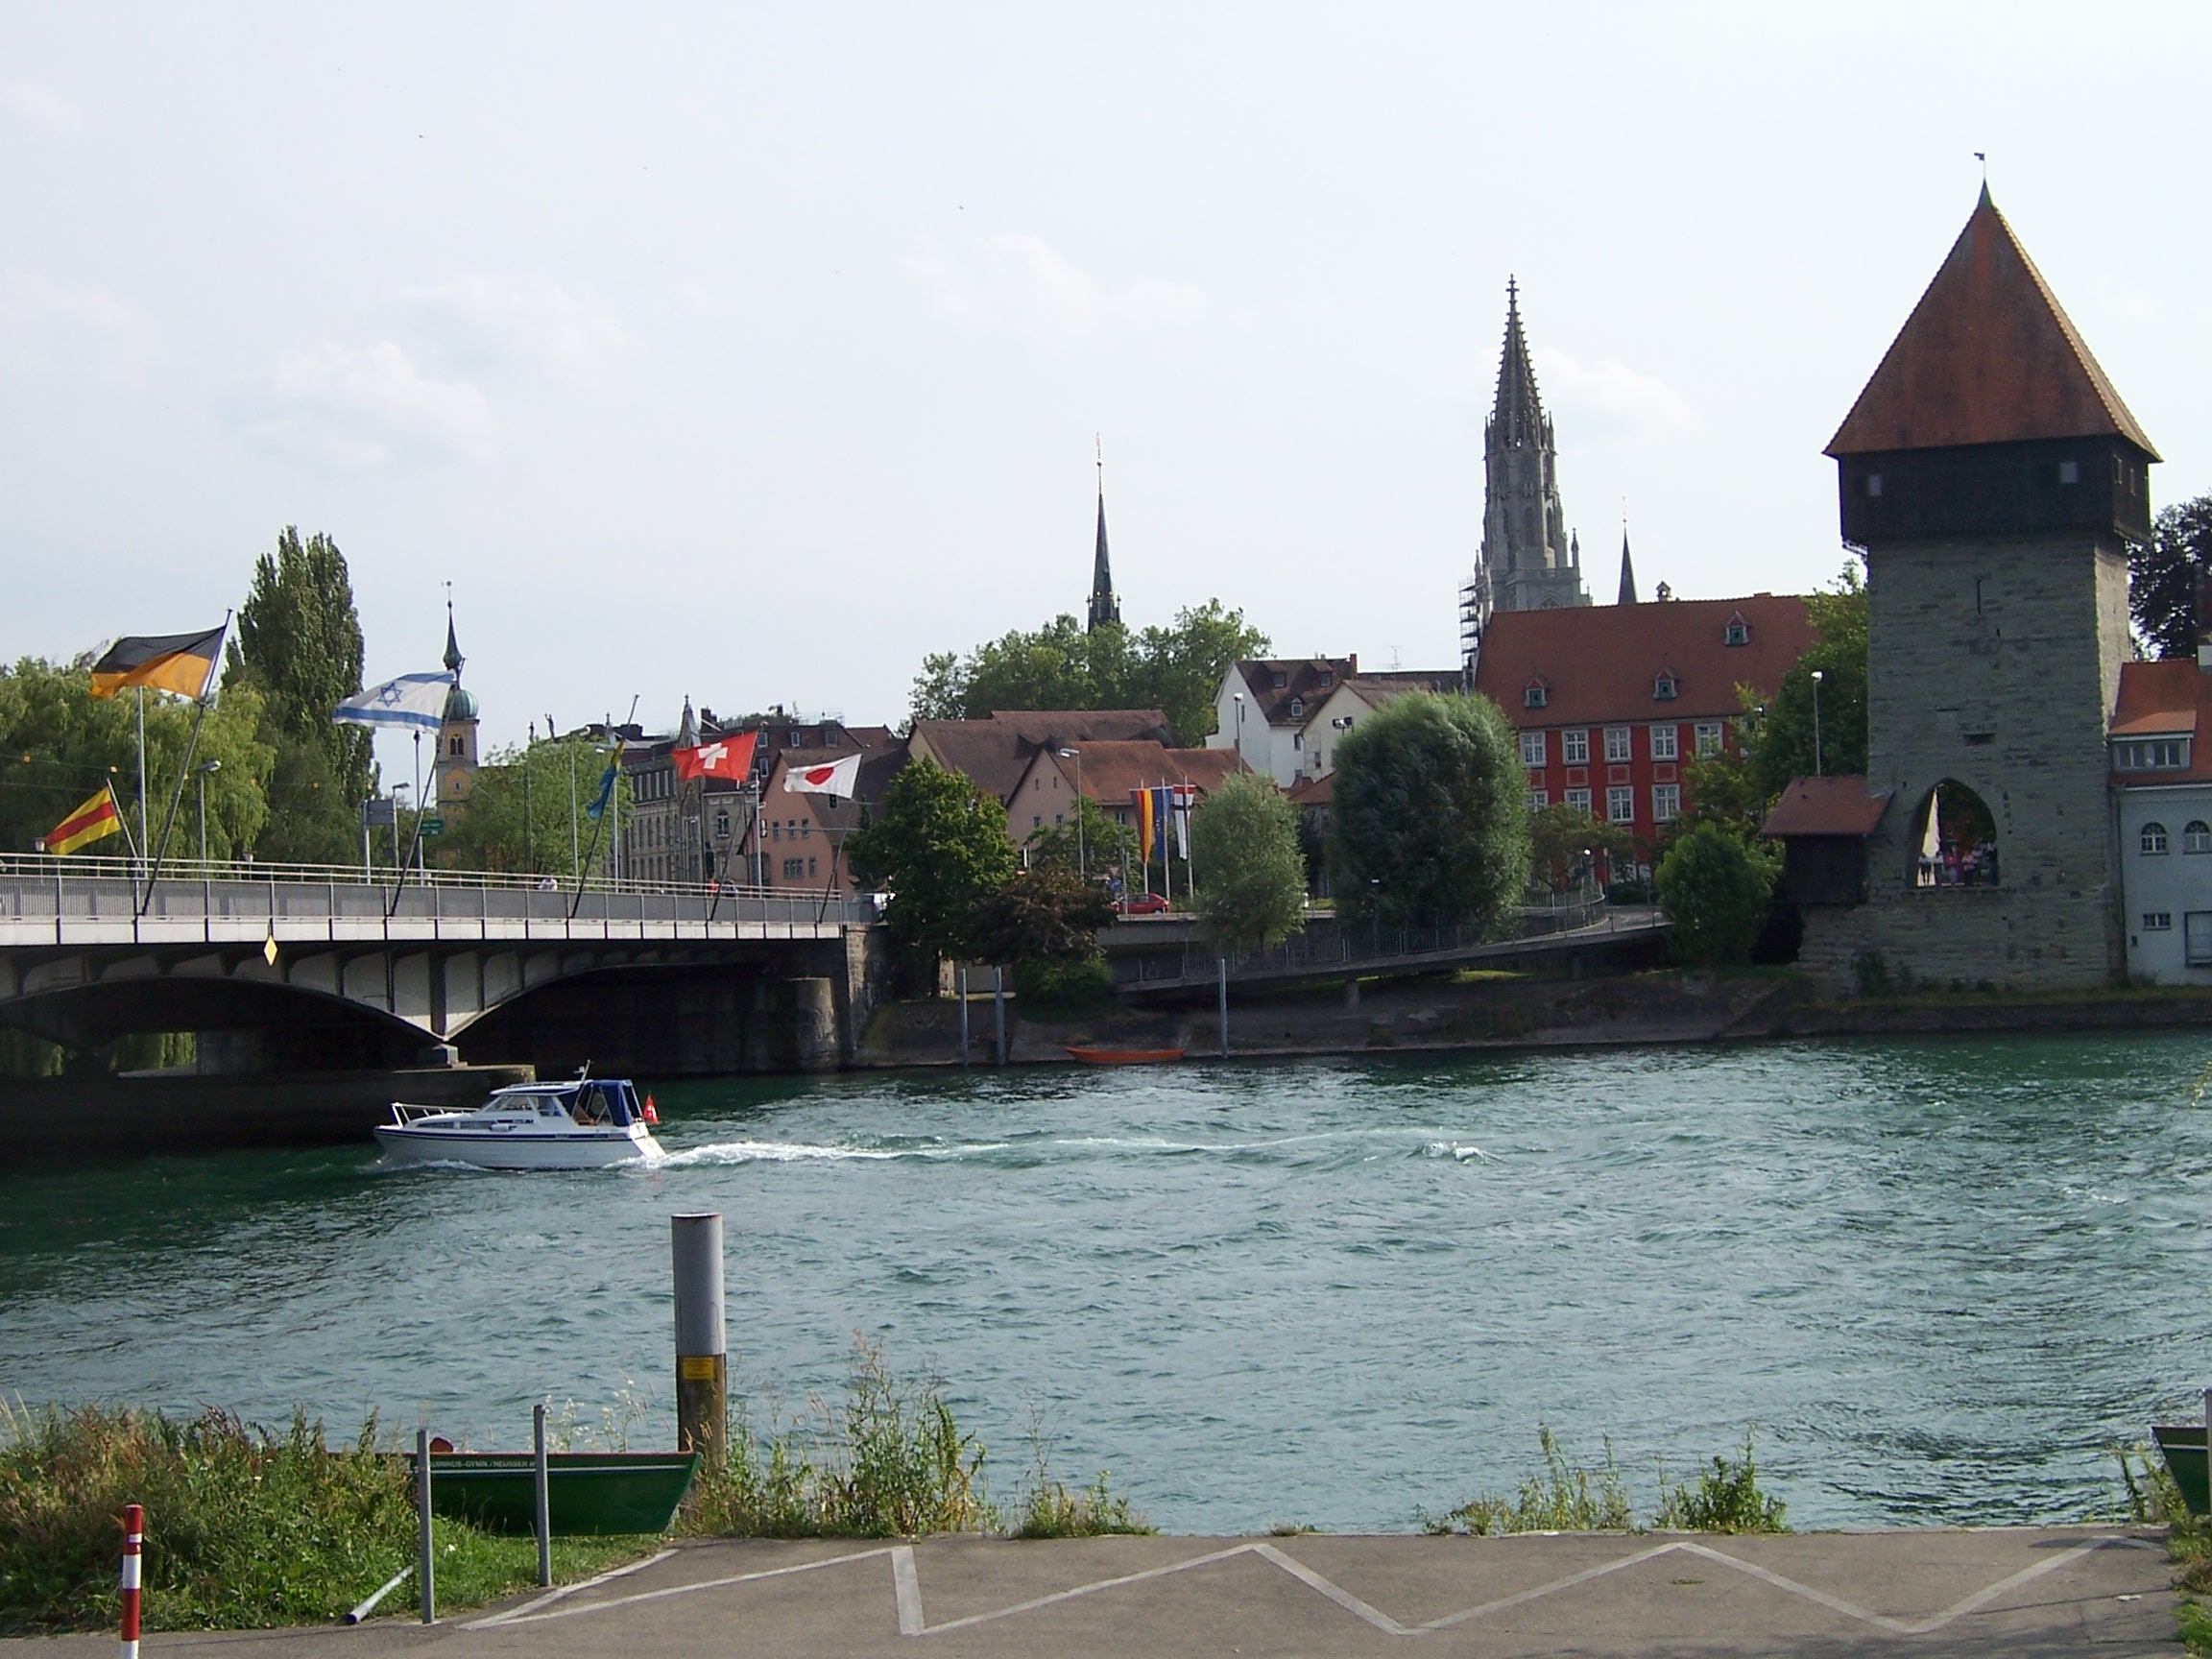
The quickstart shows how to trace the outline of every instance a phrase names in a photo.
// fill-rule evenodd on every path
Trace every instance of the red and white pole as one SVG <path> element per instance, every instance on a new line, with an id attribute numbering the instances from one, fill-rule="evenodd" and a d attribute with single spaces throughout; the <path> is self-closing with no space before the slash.
<path id="1" fill-rule="evenodd" d="M 138 1659 L 141 1611 L 141 1556 L 143 1541 L 143 1506 L 133 1503 L 125 1506 L 123 1522 L 126 1534 L 121 1568 L 121 1659 Z"/>

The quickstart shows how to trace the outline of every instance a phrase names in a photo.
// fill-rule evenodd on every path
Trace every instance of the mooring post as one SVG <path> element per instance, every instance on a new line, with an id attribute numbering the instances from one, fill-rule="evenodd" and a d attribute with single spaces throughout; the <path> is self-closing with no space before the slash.
<path id="1" fill-rule="evenodd" d="M 432 1527 L 432 1471 L 429 1430 L 424 1427 L 419 1429 L 417 1457 L 419 1527 L 419 1556 L 418 1569 L 421 1621 L 425 1625 L 436 1623 L 434 1575 L 435 1570 Z"/>
<path id="2" fill-rule="evenodd" d="M 1227 971 L 1225 955 L 1217 958 L 1219 974 L 1218 983 L 1219 1048 L 1221 1059 L 1228 1059 L 1230 1051 Z"/>
<path id="3" fill-rule="evenodd" d="M 1004 1068 L 1008 1059 L 1007 1021 L 1003 979 L 1004 972 L 1002 967 L 994 967 L 996 1044 L 996 1064 Z"/>
<path id="4" fill-rule="evenodd" d="M 679 1451 L 697 1451 L 705 1461 L 719 1466 L 724 1456 L 727 1415 L 727 1370 L 725 1337 L 722 1215 L 718 1213 L 672 1216 L 672 1258 L 674 1286 Z"/>
<path id="5" fill-rule="evenodd" d="M 549 1468 L 546 1429 L 546 1406 L 541 1402 L 534 1406 L 535 1513 L 540 1587 L 549 1588 L 552 1583 L 550 1542 Z"/>
<path id="6" fill-rule="evenodd" d="M 970 1013 L 968 1001 L 968 970 L 964 967 L 957 969 L 957 991 L 959 1002 L 958 1027 L 960 1064 L 965 1071 L 970 1063 Z"/>
<path id="7" fill-rule="evenodd" d="M 143 1507 L 132 1503 L 124 1506 L 124 1548 L 121 1565 L 121 1618 L 120 1646 L 121 1659 L 139 1659 L 142 1580 Z"/>

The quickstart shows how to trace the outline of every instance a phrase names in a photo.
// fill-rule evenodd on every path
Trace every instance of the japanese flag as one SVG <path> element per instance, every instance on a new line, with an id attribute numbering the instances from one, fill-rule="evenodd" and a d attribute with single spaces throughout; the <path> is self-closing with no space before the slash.
<path id="1" fill-rule="evenodd" d="M 816 793 L 851 799 L 855 793 L 860 756 L 855 754 L 834 761 L 813 766 L 797 765 L 787 758 L 783 778 L 783 787 L 786 793 Z"/>

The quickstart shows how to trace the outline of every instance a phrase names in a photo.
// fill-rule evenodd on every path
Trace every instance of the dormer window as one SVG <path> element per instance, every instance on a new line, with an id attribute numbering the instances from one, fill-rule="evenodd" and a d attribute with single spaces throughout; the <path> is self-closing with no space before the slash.
<path id="1" fill-rule="evenodd" d="M 1317 684 L 1324 688 L 1333 685 L 1333 670 L 1323 669 L 1317 673 Z"/>
<path id="2" fill-rule="evenodd" d="M 1678 695 L 1678 681 L 1674 675 L 1667 671 L 1663 671 L 1654 678 L 1653 700 L 1664 701 L 1674 700 Z"/>
<path id="3" fill-rule="evenodd" d="M 1304 698 L 1294 696 L 1291 700 L 1289 706 L 1289 714 L 1292 719 L 1303 719 L 1305 711 Z"/>
<path id="4" fill-rule="evenodd" d="M 2115 743 L 2113 747 L 2113 762 L 2115 769 L 2128 772 L 2187 769 L 2190 763 L 2190 740 L 2186 738 L 2158 738 Z"/>
<path id="5" fill-rule="evenodd" d="M 1286 688 L 1287 682 L 1286 673 L 1282 671 L 1272 672 L 1271 679 L 1272 688 Z"/>
<path id="6" fill-rule="evenodd" d="M 1524 691 L 1524 707 L 1529 709 L 1542 709 L 1548 705 L 1548 685 L 1538 678 L 1528 683 Z"/>
<path id="7" fill-rule="evenodd" d="M 1749 626 L 1739 613 L 1731 616 L 1724 627 L 1724 645 L 1728 647 L 1746 646 L 1749 641 Z"/>

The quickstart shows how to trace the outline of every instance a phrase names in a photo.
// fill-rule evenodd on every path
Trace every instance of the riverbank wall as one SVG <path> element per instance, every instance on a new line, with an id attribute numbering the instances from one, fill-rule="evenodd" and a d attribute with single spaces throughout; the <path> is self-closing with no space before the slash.
<path id="1" fill-rule="evenodd" d="M 1664 971 L 1600 979 L 1555 979 L 1505 976 L 1360 985 L 1356 999 L 1341 987 L 1241 998 L 1229 1008 L 1227 1047 L 1229 1058 L 1322 1056 L 1395 1050 L 1477 1051 L 1874 1036 L 2212 1027 L 2212 993 L 2125 992 L 2013 998 L 1967 996 L 1823 1002 L 1812 981 L 1793 974 L 1719 974 Z M 1224 1034 L 1215 1005 L 1118 1010 L 1089 1020 L 1026 1021 L 1007 998 L 1008 1064 L 1069 1063 L 1069 1047 L 1181 1048 L 1190 1059 L 1220 1057 Z M 869 1025 L 856 1063 L 878 1069 L 960 1065 L 958 1001 L 942 999 L 881 1006 Z M 989 996 L 970 998 L 969 1065 L 995 1064 L 995 1006 Z"/>

